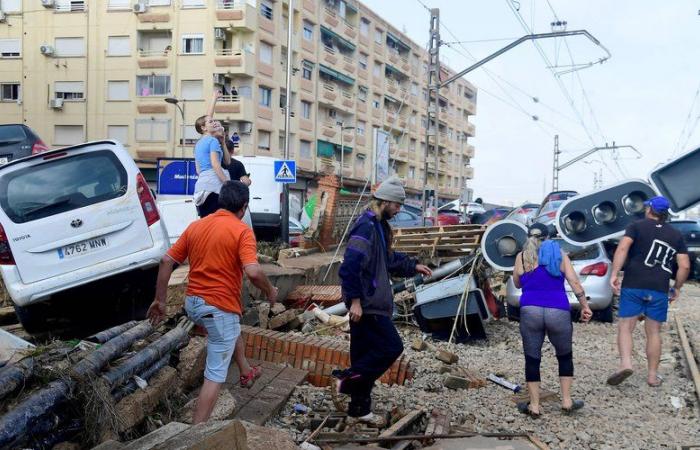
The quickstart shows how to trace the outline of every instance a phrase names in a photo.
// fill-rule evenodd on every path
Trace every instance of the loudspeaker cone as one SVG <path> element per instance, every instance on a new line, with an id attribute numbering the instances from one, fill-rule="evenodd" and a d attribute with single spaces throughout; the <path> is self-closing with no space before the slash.
<path id="1" fill-rule="evenodd" d="M 604 201 L 597 205 L 593 209 L 593 214 L 595 219 L 597 223 L 604 224 L 608 224 L 614 222 L 617 216 L 616 206 L 611 201 Z"/>
<path id="2" fill-rule="evenodd" d="M 646 194 L 642 192 L 638 191 L 634 191 L 629 194 L 623 198 L 623 204 L 626 212 L 631 215 L 640 213 L 644 211 L 644 203 L 648 198 Z"/>
<path id="3" fill-rule="evenodd" d="M 582 233 L 586 228 L 586 221 L 585 216 L 582 212 L 578 211 L 573 211 L 565 217 L 564 222 L 565 231 L 569 234 L 575 234 Z"/>
<path id="4" fill-rule="evenodd" d="M 516 239 L 512 236 L 505 236 L 497 240 L 497 250 L 501 256 L 513 256 L 517 254 L 519 250 L 519 245 Z"/>

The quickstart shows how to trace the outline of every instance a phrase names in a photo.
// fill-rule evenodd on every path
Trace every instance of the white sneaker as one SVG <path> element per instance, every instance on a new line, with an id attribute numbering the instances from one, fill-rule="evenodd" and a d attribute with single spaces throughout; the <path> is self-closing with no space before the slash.
<path id="1" fill-rule="evenodd" d="M 386 420 L 382 417 L 376 414 L 370 412 L 370 413 L 364 416 L 356 417 L 348 417 L 347 422 L 349 426 L 355 425 L 359 423 L 363 423 L 379 428 L 386 426 Z"/>

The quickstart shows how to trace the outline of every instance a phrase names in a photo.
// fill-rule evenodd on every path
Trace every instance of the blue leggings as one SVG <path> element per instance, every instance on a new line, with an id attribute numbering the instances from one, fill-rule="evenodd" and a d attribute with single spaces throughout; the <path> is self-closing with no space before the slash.
<path id="1" fill-rule="evenodd" d="M 571 377 L 574 373 L 572 350 L 572 335 L 573 329 L 570 312 L 566 310 L 533 306 L 525 306 L 520 309 L 520 331 L 522 338 L 525 357 L 526 382 L 540 382 L 540 374 L 541 350 L 546 334 L 554 347 L 558 361 L 560 377 Z"/>

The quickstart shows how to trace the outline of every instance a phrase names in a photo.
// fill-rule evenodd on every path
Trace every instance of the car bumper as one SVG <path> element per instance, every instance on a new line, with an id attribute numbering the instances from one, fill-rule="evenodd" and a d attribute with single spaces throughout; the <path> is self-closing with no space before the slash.
<path id="1" fill-rule="evenodd" d="M 28 284 L 22 282 L 17 267 L 13 265 L 6 265 L 0 266 L 0 271 L 7 291 L 15 305 L 22 307 L 46 301 L 54 294 L 99 280 L 134 270 L 145 269 L 158 265 L 169 246 L 169 241 L 157 241 L 157 245 L 145 250 L 78 270 Z"/>
<path id="2" fill-rule="evenodd" d="M 254 227 L 279 228 L 281 225 L 281 217 L 279 214 L 269 213 L 251 213 L 251 217 L 252 221 Z"/>

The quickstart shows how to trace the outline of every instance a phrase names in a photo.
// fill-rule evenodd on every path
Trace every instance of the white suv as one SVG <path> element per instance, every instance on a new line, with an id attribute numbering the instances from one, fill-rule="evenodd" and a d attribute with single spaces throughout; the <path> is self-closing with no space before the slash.
<path id="1" fill-rule="evenodd" d="M 128 283 L 134 283 L 138 290 L 147 290 L 143 303 L 149 303 L 159 261 L 170 246 L 168 234 L 148 185 L 132 158 L 120 143 L 110 141 L 97 141 L 49 151 L 11 162 L 0 169 L 0 271 L 20 320 L 28 331 L 44 319 L 44 313 L 37 313 L 44 303 L 53 303 L 57 298 L 62 300 L 55 307 L 59 310 L 64 308 L 63 298 L 71 299 L 84 291 L 73 289 L 97 282 L 99 289 L 91 294 L 89 301 L 94 307 L 90 313 L 111 314 L 114 310 L 107 298 Z M 141 316 L 145 311 L 142 304 L 133 308 Z M 71 294 L 60 296 L 70 289 Z M 85 313 L 85 304 L 79 308 Z"/>

